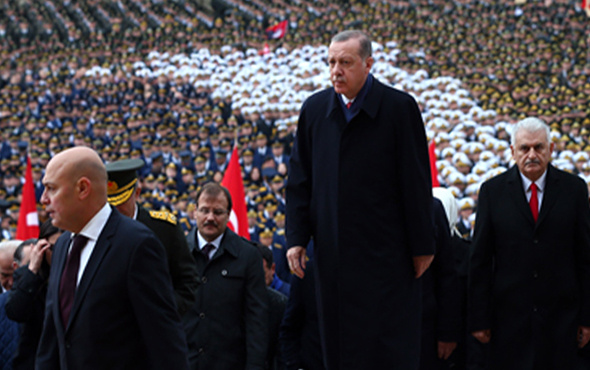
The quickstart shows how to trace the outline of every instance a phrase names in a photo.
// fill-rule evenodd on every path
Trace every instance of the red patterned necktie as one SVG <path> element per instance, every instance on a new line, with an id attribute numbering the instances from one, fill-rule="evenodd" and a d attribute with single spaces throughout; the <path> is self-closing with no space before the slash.
<path id="1" fill-rule="evenodd" d="M 352 102 L 350 101 L 346 104 L 346 108 L 349 109 L 350 109 L 350 108 L 352 104 Z"/>
<path id="2" fill-rule="evenodd" d="M 535 221 L 536 222 L 538 218 L 539 207 L 537 206 L 539 205 L 538 200 L 537 187 L 535 183 L 530 184 L 531 193 L 531 197 L 529 203 L 533 217 Z"/>
<path id="3" fill-rule="evenodd" d="M 88 238 L 82 235 L 78 234 L 74 238 L 72 247 L 69 254 L 61 277 L 59 293 L 59 299 L 62 321 L 64 328 L 67 326 L 77 287 L 77 279 L 80 263 L 80 258 L 81 252 L 87 243 Z"/>

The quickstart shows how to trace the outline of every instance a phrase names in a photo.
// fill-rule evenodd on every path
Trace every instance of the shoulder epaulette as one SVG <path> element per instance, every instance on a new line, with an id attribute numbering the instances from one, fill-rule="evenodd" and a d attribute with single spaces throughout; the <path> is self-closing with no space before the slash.
<path id="1" fill-rule="evenodd" d="M 276 234 L 281 236 L 285 234 L 285 230 L 283 229 L 279 229 L 281 230 L 277 230 L 276 233 Z"/>
<path id="2" fill-rule="evenodd" d="M 177 223 L 177 218 L 171 213 L 167 211 L 161 211 L 151 210 L 153 211 L 149 211 L 150 216 L 155 219 L 160 219 L 158 220 L 166 221 L 174 225 L 178 224 Z"/>
<path id="3" fill-rule="evenodd" d="M 275 243 L 274 242 L 273 247 L 278 249 L 282 249 L 284 247 L 279 243 Z"/>

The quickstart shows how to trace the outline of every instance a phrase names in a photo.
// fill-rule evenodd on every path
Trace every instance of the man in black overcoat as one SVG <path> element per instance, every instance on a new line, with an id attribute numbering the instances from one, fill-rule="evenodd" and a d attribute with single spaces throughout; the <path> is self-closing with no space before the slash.
<path id="1" fill-rule="evenodd" d="M 513 130 L 510 149 L 517 165 L 484 183 L 480 192 L 470 263 L 468 290 L 468 327 L 475 337 L 483 343 L 490 342 L 492 369 L 548 369 L 572 369 L 577 347 L 584 347 L 590 338 L 590 213 L 586 183 L 578 177 L 561 171 L 549 164 L 553 149 L 548 126 L 538 118 L 526 118 L 518 123 Z"/>
<path id="2" fill-rule="evenodd" d="M 304 275 L 306 247 L 310 238 L 314 239 L 320 330 L 324 358 L 327 369 L 417 369 L 420 355 L 421 283 L 417 280 L 432 262 L 434 249 L 431 184 L 426 140 L 420 112 L 415 100 L 409 95 L 385 85 L 369 74 L 373 64 L 370 39 L 361 31 L 346 31 L 333 38 L 329 48 L 328 59 L 333 87 L 314 94 L 303 104 L 290 164 L 290 174 L 287 187 L 287 228 L 288 258 L 291 270 L 300 277 Z"/>
<path id="3" fill-rule="evenodd" d="M 197 207 L 195 211 L 197 226 L 187 236 L 188 245 L 193 254 L 202 283 L 197 292 L 196 302 L 183 319 L 189 348 L 189 361 L 191 370 L 261 370 L 265 368 L 269 332 L 268 299 L 263 268 L 259 252 L 253 245 L 226 227 L 232 206 L 231 197 L 227 189 L 214 182 L 205 184 L 196 196 Z"/>

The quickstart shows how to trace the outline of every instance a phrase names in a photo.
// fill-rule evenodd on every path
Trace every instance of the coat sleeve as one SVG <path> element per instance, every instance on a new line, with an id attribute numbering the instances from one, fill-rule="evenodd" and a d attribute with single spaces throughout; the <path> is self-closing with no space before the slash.
<path id="1" fill-rule="evenodd" d="M 155 237 L 145 236 L 138 241 L 130 261 L 127 285 L 130 300 L 132 304 L 147 352 L 150 357 L 149 361 L 153 369 L 173 368 L 178 369 L 188 369 L 187 346 L 180 319 L 174 301 L 173 290 L 166 263 L 165 249 Z"/>
<path id="2" fill-rule="evenodd" d="M 470 259 L 468 281 L 468 328 L 469 332 L 488 329 L 491 329 L 491 300 L 492 294 L 494 238 L 491 216 L 492 201 L 488 184 L 484 183 L 481 188 L 478 200 L 478 207 Z"/>
<path id="3" fill-rule="evenodd" d="M 307 102 L 302 107 L 292 153 L 289 166 L 290 167 L 288 180 L 286 188 L 286 228 L 287 248 L 294 246 L 307 246 L 312 232 L 310 220 L 310 205 L 312 193 L 312 181 L 311 177 L 312 165 L 311 135 L 308 131 L 306 118 Z"/>
<path id="4" fill-rule="evenodd" d="M 406 230 L 415 230 L 408 234 L 408 242 L 412 256 L 431 255 L 435 254 L 434 235 L 432 221 L 432 197 L 430 169 L 426 138 L 422 117 L 416 102 L 411 96 L 405 94 L 400 98 L 399 106 L 396 110 L 399 118 L 400 126 L 396 131 L 396 157 L 399 176 L 397 180 L 401 183 L 401 188 L 404 211 L 406 215 Z"/>
<path id="5" fill-rule="evenodd" d="M 53 267 L 50 272 L 49 284 L 46 299 L 46 304 L 44 322 L 36 357 L 35 364 L 35 369 L 44 370 L 60 369 L 60 365 L 59 350 L 56 325 L 62 325 L 54 319 L 59 316 L 59 312 L 54 312 L 59 306 L 57 294 L 60 280 L 60 273 L 56 265 L 56 261 L 64 258 L 68 244 L 65 240 L 69 241 L 69 233 L 65 233 L 60 238 L 55 246 L 52 259 L 53 263 Z"/>
<path id="6" fill-rule="evenodd" d="M 579 201 L 575 203 L 579 205 L 577 212 L 578 216 L 577 219 L 578 221 L 576 239 L 574 244 L 575 248 L 574 252 L 576 256 L 575 260 L 578 279 L 581 285 L 581 298 L 582 298 L 579 321 L 579 325 L 590 327 L 590 208 L 588 205 L 588 190 L 586 185 L 580 181 Z"/>
<path id="7" fill-rule="evenodd" d="M 43 283 L 43 279 L 38 275 L 29 270 L 28 266 L 24 266 L 17 269 L 14 273 L 14 284 L 11 290 L 9 291 L 5 307 L 6 313 L 8 318 L 14 321 L 21 323 L 27 322 L 35 306 L 35 299 Z"/>
<path id="8" fill-rule="evenodd" d="M 188 247 L 186 239 L 180 225 L 176 224 L 172 229 L 170 237 L 172 246 L 171 250 L 168 254 L 170 268 L 170 272 L 173 283 L 176 302 L 178 307 L 178 311 L 182 317 L 195 302 L 196 296 L 196 291 L 199 285 L 199 280 L 196 265 Z"/>
<path id="9" fill-rule="evenodd" d="M 246 344 L 247 360 L 245 369 L 250 370 L 260 370 L 264 369 L 268 347 L 269 319 L 269 313 L 268 300 L 262 264 L 258 251 L 253 248 L 249 248 L 249 252 L 246 256 L 247 260 L 247 279 L 245 289 L 244 316 L 246 339 Z"/>

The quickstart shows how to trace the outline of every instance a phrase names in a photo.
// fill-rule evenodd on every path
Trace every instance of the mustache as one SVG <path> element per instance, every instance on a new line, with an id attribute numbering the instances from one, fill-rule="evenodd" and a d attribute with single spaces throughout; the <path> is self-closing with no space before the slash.
<path id="1" fill-rule="evenodd" d="M 204 226 L 217 226 L 217 223 L 213 221 L 211 221 L 204 223 L 203 227 Z"/>
<path id="2" fill-rule="evenodd" d="M 540 164 L 540 161 L 537 159 L 533 159 L 525 161 L 525 165 L 534 164 Z"/>

